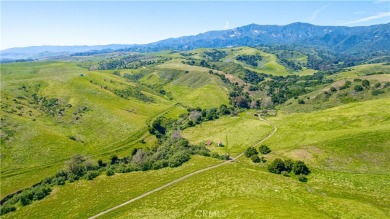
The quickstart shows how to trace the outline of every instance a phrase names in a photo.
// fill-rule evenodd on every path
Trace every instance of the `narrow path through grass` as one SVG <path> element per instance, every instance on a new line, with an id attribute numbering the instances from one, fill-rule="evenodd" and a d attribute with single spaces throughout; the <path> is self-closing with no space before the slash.
<path id="1" fill-rule="evenodd" d="M 233 158 L 222 163 L 211 166 L 191 173 L 179 178 L 161 186 L 143 194 L 127 201 L 121 204 L 114 207 L 101 212 L 91 217 L 88 218 L 90 219 L 94 219 L 99 217 L 105 214 L 122 207 L 142 198 L 161 190 L 174 184 L 184 180 L 190 177 L 195 175 L 221 166 L 232 162 L 244 155 L 244 151 L 242 153 Z M 252 145 L 251 147 L 254 147 L 258 145 L 266 140 L 275 134 L 278 128 L 275 124 L 267 120 L 260 117 L 259 118 L 260 120 L 270 124 L 274 127 L 273 131 L 266 137 Z"/>

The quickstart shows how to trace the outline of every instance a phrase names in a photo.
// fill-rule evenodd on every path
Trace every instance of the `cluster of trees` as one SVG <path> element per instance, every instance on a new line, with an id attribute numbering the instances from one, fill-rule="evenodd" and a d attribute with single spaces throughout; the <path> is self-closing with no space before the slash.
<path id="1" fill-rule="evenodd" d="M 294 161 L 290 159 L 288 159 L 284 161 L 280 158 L 276 158 L 273 162 L 269 164 L 267 168 L 269 172 L 277 174 L 281 174 L 285 176 L 289 176 L 289 173 L 293 172 L 294 174 L 298 176 L 298 180 L 305 182 L 307 181 L 307 178 L 304 176 L 310 174 L 311 171 L 309 169 L 306 164 L 302 161 Z"/>
<path id="2" fill-rule="evenodd" d="M 264 164 L 266 161 L 267 160 L 263 157 L 260 158 L 258 155 L 259 153 L 265 155 L 263 154 L 267 154 L 271 152 L 270 148 L 266 145 L 262 145 L 259 147 L 259 151 L 257 151 L 257 149 L 253 147 L 250 147 L 245 150 L 244 155 L 252 160 L 252 162 L 257 163 L 263 162 Z"/>
<path id="3" fill-rule="evenodd" d="M 260 82 L 264 81 L 267 76 L 268 78 L 268 75 L 264 73 L 259 73 L 255 72 L 245 69 L 244 74 L 243 78 L 242 76 L 241 78 L 246 82 L 254 85 L 258 85 Z"/>
<path id="4" fill-rule="evenodd" d="M 261 84 L 261 89 L 267 91 L 267 93 L 271 98 L 273 104 L 281 104 L 285 102 L 291 98 L 295 98 L 299 96 L 307 93 L 311 91 L 310 87 L 315 87 L 322 84 L 329 84 L 334 81 L 331 79 L 326 79 L 325 76 L 326 74 L 320 72 L 313 75 L 303 76 L 302 77 L 295 75 L 289 75 L 284 77 L 282 76 L 271 76 L 272 80 L 266 81 Z"/>
<path id="5" fill-rule="evenodd" d="M 219 108 L 203 109 L 199 107 L 195 108 L 188 108 L 186 114 L 182 114 L 179 119 L 173 119 L 167 118 L 163 116 L 159 117 L 152 122 L 151 126 L 149 126 L 149 132 L 155 136 L 160 139 L 171 137 L 173 133 L 179 130 L 183 130 L 189 127 L 192 127 L 205 121 L 209 121 L 217 119 L 225 115 L 237 115 L 237 109 L 222 104 Z"/>
<path id="6" fill-rule="evenodd" d="M 66 109 L 71 107 L 71 105 L 62 103 L 59 98 L 51 98 L 41 97 L 34 93 L 31 97 L 32 97 L 30 102 L 28 103 L 38 106 L 34 108 L 36 108 L 51 116 L 63 116 Z"/>
<path id="7" fill-rule="evenodd" d="M 242 61 L 249 65 L 254 66 L 252 67 L 257 67 L 258 65 L 258 63 L 257 62 L 262 60 L 262 56 L 259 54 L 255 54 L 257 55 L 238 55 L 236 58 L 237 61 Z"/>
<path id="8" fill-rule="evenodd" d="M 214 49 L 210 51 L 206 51 L 204 52 L 207 57 L 211 60 L 216 62 L 223 58 L 227 56 L 227 53 L 224 51 L 222 51 Z"/>
<path id="9" fill-rule="evenodd" d="M 281 59 L 279 60 L 289 68 L 294 70 L 295 71 L 299 71 L 303 69 L 302 65 L 301 64 L 301 63 L 286 59 Z"/>
<path id="10" fill-rule="evenodd" d="M 147 57 L 140 55 L 127 55 L 129 56 L 125 56 L 118 58 L 109 58 L 98 62 L 97 65 L 97 69 L 102 70 L 123 69 L 137 69 L 143 66 L 157 64 L 161 64 L 172 59 L 172 58 L 151 57 Z"/>

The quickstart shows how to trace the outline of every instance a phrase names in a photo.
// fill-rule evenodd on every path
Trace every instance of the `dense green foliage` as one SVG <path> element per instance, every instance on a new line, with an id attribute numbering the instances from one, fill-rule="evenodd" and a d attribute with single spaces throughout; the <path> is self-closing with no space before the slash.
<path id="1" fill-rule="evenodd" d="M 257 55 L 238 55 L 236 58 L 237 61 L 242 61 L 249 65 L 254 66 L 252 67 L 257 67 L 258 65 L 258 63 L 257 62 L 262 60 L 262 56 L 261 58 L 260 54 L 255 54 Z"/>

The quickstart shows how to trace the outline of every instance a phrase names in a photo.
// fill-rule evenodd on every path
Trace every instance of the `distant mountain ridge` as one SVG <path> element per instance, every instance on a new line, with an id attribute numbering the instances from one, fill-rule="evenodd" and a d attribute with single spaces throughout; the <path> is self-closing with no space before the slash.
<path id="1" fill-rule="evenodd" d="M 302 45 L 332 50 L 336 52 L 354 53 L 355 52 L 373 52 L 381 50 L 390 51 L 390 23 L 367 26 L 348 27 L 344 26 L 320 26 L 299 22 L 286 25 L 262 25 L 252 24 L 228 30 L 211 31 L 192 36 L 185 36 L 177 38 L 171 38 L 143 45 L 136 45 L 118 44 L 94 46 L 40 46 L 8 49 L 1 51 L 1 60 L 23 58 L 43 58 L 62 55 L 69 55 L 73 53 L 81 53 L 91 51 L 101 51 L 105 52 L 120 51 L 155 51 L 168 49 L 171 50 L 189 50 L 199 48 L 217 48 L 222 47 L 245 46 L 272 45 Z"/>
<path id="2" fill-rule="evenodd" d="M 236 28 L 230 30 L 212 31 L 192 36 L 188 36 L 168 39 L 145 45 L 148 47 L 159 49 L 182 49 L 186 50 L 204 47 L 250 46 L 263 45 L 301 44 L 308 46 L 325 47 L 337 51 L 355 51 L 368 49 L 373 51 L 380 50 L 390 50 L 390 23 L 377 25 L 355 27 L 333 26 L 320 26 L 304 23 L 294 23 L 282 26 L 276 25 L 262 25 L 252 24 Z"/>

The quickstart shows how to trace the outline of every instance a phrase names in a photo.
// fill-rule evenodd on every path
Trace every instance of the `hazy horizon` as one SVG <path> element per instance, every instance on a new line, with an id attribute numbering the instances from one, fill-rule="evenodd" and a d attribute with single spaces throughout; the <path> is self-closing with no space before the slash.
<path id="1" fill-rule="evenodd" d="M 165 39 L 198 34 L 208 31 L 230 29 L 254 23 L 261 25 L 286 25 L 291 23 L 300 22 L 326 26 L 365 26 L 388 23 L 390 22 L 390 2 L 381 0 L 371 1 L 326 2 L 318 1 L 299 1 L 271 2 L 267 1 L 235 2 L 135 2 L 130 1 L 112 2 L 91 2 L 87 1 L 79 2 L 18 2 L 3 1 L 1 6 L 1 50 L 19 47 L 42 46 L 84 46 L 118 44 L 146 44 Z"/>

